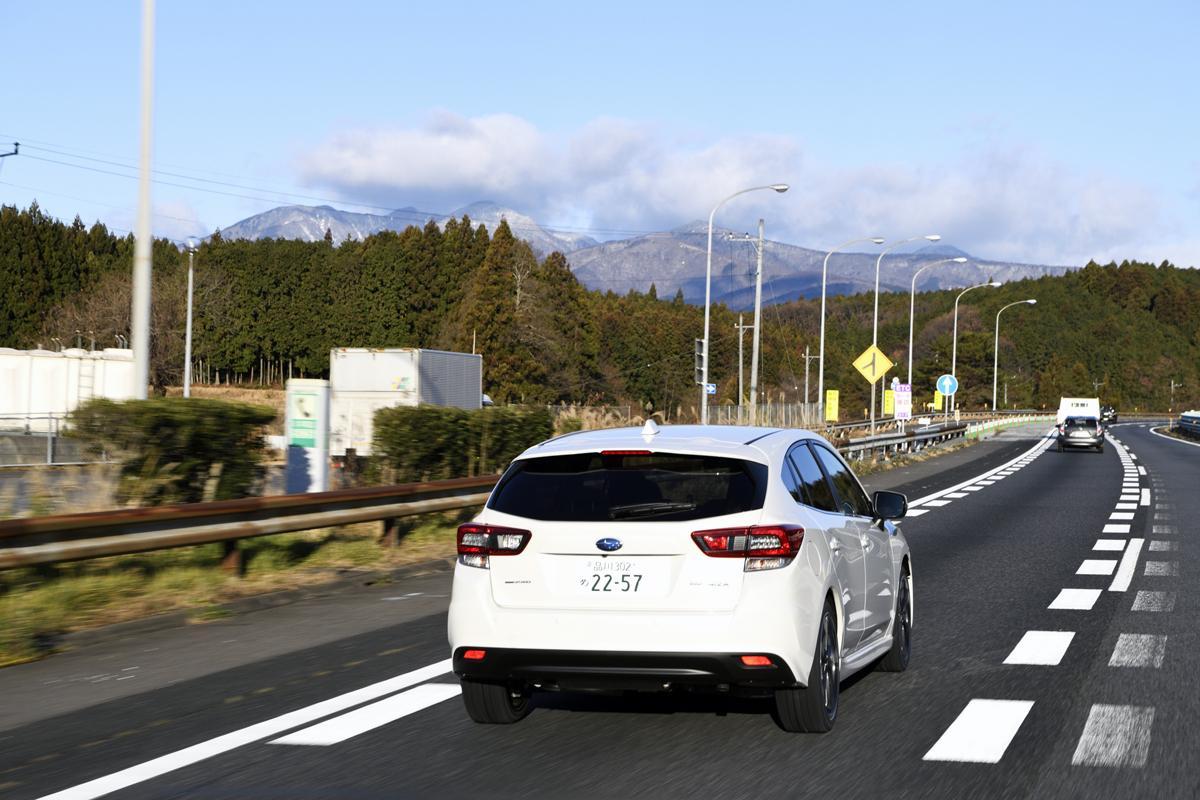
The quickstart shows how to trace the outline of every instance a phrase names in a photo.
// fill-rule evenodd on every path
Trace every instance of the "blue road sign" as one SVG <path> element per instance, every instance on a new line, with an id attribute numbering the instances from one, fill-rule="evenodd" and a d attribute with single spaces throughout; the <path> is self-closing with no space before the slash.
<path id="1" fill-rule="evenodd" d="M 711 395 L 715 395 L 717 390 L 716 383 L 709 383 L 705 384 L 705 388 L 706 394 Z"/>
<path id="2" fill-rule="evenodd" d="M 943 396 L 947 396 L 955 394 L 959 385 L 957 380 L 953 375 L 947 374 L 943 374 L 936 380 L 936 388 Z"/>

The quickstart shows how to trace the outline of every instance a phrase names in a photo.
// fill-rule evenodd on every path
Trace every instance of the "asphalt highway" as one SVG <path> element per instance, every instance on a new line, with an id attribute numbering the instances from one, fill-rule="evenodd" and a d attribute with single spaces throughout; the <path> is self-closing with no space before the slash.
<path id="1" fill-rule="evenodd" d="M 444 620 L 450 576 L 443 574 L 197 627 L 132 636 L 0 672 L 0 796 L 81 798 L 836 797 L 1194 797 L 1200 794 L 1200 696 L 1195 668 L 1200 651 L 1196 518 L 1200 513 L 1200 447 L 1163 438 L 1136 424 L 1117 426 L 1105 453 L 1047 451 L 1048 440 L 1009 437 L 982 452 L 957 454 L 865 482 L 908 492 L 915 513 L 902 523 L 914 554 L 915 601 L 914 660 L 905 674 L 869 672 L 844 683 L 839 721 L 830 735 L 787 735 L 774 726 L 765 703 L 693 696 L 550 696 L 516 726 L 480 726 L 468 721 L 449 670 Z"/>

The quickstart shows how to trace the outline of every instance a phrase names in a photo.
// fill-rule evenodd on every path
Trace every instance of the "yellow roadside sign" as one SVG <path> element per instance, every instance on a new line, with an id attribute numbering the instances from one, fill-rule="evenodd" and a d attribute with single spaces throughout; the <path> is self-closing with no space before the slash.
<path id="1" fill-rule="evenodd" d="M 935 389 L 934 394 L 933 409 L 938 411 L 942 410 L 942 406 L 944 395 L 939 391 Z"/>
<path id="2" fill-rule="evenodd" d="M 839 394 L 838 390 L 826 390 L 825 415 L 825 421 L 830 422 L 837 422 L 839 417 Z"/>
<path id="3" fill-rule="evenodd" d="M 894 415 L 894 391 L 890 389 L 884 390 L 883 415 Z"/>
<path id="4" fill-rule="evenodd" d="M 874 344 L 865 350 L 852 364 L 868 382 L 873 384 L 885 375 L 894 365 Z"/>

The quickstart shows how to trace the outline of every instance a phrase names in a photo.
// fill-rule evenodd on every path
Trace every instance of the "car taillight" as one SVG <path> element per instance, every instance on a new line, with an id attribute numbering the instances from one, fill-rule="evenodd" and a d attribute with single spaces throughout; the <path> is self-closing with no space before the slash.
<path id="1" fill-rule="evenodd" d="M 523 551 L 531 538 L 531 532 L 526 530 L 475 523 L 468 523 L 459 526 L 457 534 L 457 549 L 459 562 L 467 566 L 488 569 L 490 556 L 517 555 Z"/>
<path id="2" fill-rule="evenodd" d="M 705 555 L 713 557 L 745 558 L 745 571 L 755 571 L 781 568 L 790 563 L 798 553 L 803 540 L 804 530 L 801 526 L 785 525 L 770 525 L 700 531 L 692 533 L 693 540 Z"/>

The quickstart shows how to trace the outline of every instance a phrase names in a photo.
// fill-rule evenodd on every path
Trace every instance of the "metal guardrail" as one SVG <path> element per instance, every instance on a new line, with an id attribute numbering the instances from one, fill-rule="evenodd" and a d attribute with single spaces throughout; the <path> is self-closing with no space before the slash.
<path id="1" fill-rule="evenodd" d="M 224 566 L 240 571 L 243 562 L 235 541 L 239 539 L 369 521 L 385 521 L 384 538 L 396 540 L 396 519 L 426 513 L 482 506 L 499 476 L 490 476 L 384 487 L 362 488 L 309 494 L 266 497 L 0 521 L 0 569 L 116 555 L 216 542 L 226 542 Z"/>
<path id="2" fill-rule="evenodd" d="M 837 448 L 848 460 L 862 460 L 869 454 L 882 453 L 885 457 L 890 454 L 900 452 L 915 452 L 935 444 L 964 437 L 969 426 L 965 423 L 931 426 L 902 432 L 853 439 Z"/>

